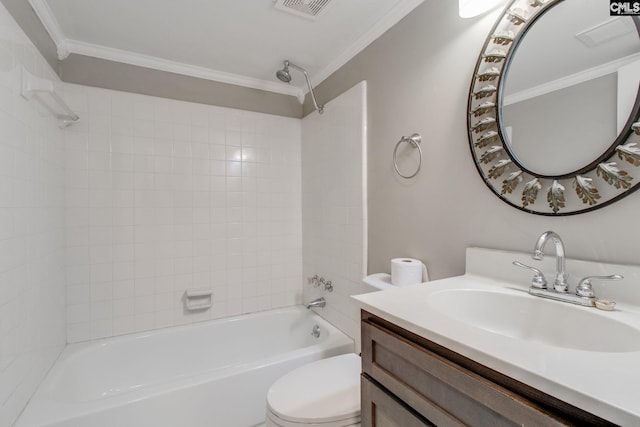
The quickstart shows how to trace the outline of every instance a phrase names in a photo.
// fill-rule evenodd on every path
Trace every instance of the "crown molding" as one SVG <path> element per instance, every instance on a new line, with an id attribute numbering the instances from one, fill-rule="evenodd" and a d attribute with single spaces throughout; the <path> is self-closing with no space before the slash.
<path id="1" fill-rule="evenodd" d="M 504 97 L 502 105 L 505 106 L 549 93 L 603 76 L 617 71 L 620 67 L 635 61 L 640 60 L 640 54 L 637 53 L 603 64 L 536 86 L 514 93 L 508 96 Z"/>
<path id="2" fill-rule="evenodd" d="M 355 42 L 349 46 L 338 56 L 325 67 L 317 73 L 311 80 L 314 87 L 318 85 L 352 59 L 369 45 L 397 23 L 414 9 L 421 4 L 425 0 L 404 0 L 397 4 L 379 21 L 368 31 Z"/>

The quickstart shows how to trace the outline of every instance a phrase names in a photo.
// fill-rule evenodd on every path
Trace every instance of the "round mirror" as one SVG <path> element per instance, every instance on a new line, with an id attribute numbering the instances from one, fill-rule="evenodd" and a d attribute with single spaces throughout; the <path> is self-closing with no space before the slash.
<path id="1" fill-rule="evenodd" d="M 618 104 L 618 83 L 635 91 L 638 87 L 638 74 L 619 75 L 618 70 L 638 60 L 635 56 L 640 52 L 640 38 L 631 17 L 612 17 L 603 12 L 603 0 L 566 0 L 550 6 L 544 14 L 540 15 L 515 47 L 505 70 L 501 95 L 503 135 L 508 148 L 523 168 L 544 176 L 560 176 L 578 171 L 591 163 L 605 153 L 621 132 L 633 108 L 635 99 L 628 97 Z M 628 77 L 633 81 L 621 82 L 617 80 Z M 544 128 L 544 138 L 539 132 Z"/>
<path id="2" fill-rule="evenodd" d="M 637 189 L 640 178 L 640 98 L 638 94 L 640 70 L 640 37 L 638 17 L 610 16 L 607 0 L 512 0 L 489 34 L 475 68 L 468 103 L 468 123 L 470 147 L 477 168 L 488 187 L 505 202 L 526 212 L 544 215 L 567 215 L 585 212 L 610 204 Z"/>

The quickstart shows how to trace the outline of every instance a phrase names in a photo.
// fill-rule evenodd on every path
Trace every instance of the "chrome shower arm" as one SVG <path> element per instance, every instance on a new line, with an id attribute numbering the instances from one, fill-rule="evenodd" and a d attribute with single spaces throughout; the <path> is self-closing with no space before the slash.
<path id="1" fill-rule="evenodd" d="M 302 70 L 309 88 L 309 92 L 310 94 L 315 108 L 318 110 L 319 114 L 322 114 L 324 111 L 324 105 L 318 105 L 314 93 L 308 74 L 305 70 Z"/>
<path id="2" fill-rule="evenodd" d="M 284 61 L 285 67 L 285 71 L 290 67 L 296 69 L 304 74 L 305 79 L 308 86 L 309 90 L 315 109 L 321 114 L 323 113 L 324 109 L 324 105 L 319 105 L 317 102 L 307 71 L 303 68 L 287 60 Z"/>

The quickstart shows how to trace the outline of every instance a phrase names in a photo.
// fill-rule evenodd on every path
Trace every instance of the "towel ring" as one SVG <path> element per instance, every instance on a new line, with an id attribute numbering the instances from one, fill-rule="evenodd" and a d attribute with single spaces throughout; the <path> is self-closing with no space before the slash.
<path id="1" fill-rule="evenodd" d="M 396 145 L 393 154 L 393 161 L 395 170 L 399 176 L 406 179 L 410 179 L 416 176 L 420 172 L 422 164 L 422 151 L 420 146 L 421 140 L 421 135 L 417 133 L 413 133 L 410 137 L 402 136 Z M 397 162 L 397 151 L 402 142 L 410 143 L 413 147 L 418 149 L 419 155 L 419 161 L 418 166 L 416 170 L 413 174 L 409 175 L 405 175 L 400 172 Z"/>

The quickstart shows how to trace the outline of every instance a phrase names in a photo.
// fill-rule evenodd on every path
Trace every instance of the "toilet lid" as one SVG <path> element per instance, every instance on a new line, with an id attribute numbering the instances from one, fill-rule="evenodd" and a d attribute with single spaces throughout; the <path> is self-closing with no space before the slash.
<path id="1" fill-rule="evenodd" d="M 267 397 L 268 409 L 283 420 L 294 422 L 330 422 L 360 416 L 360 383 L 361 361 L 358 355 L 351 353 L 316 361 L 293 370 L 276 381 L 269 390 Z"/>

